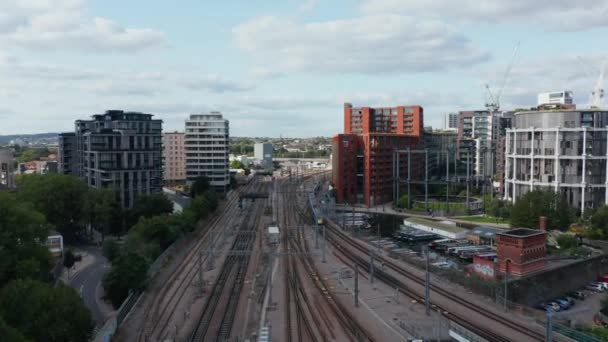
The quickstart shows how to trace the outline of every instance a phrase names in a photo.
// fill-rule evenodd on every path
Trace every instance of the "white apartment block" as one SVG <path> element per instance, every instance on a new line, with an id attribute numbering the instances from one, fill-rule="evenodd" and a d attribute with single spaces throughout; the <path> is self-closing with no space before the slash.
<path id="1" fill-rule="evenodd" d="M 555 104 L 573 104 L 573 91 L 563 90 L 561 91 L 548 92 L 538 93 L 538 105 Z"/>
<path id="2" fill-rule="evenodd" d="M 186 159 L 186 178 L 188 182 L 192 182 L 198 177 L 204 176 L 209 178 L 211 186 L 219 190 L 224 191 L 230 183 L 229 166 L 229 121 L 224 119 L 220 112 L 211 112 L 207 114 L 192 114 L 189 119 L 185 121 L 185 132 L 184 143 Z"/>

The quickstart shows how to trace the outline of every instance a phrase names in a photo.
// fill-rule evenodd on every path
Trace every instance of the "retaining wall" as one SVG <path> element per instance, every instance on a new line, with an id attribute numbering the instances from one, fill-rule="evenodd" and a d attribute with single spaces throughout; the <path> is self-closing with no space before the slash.
<path id="1" fill-rule="evenodd" d="M 550 300 L 563 295 L 567 292 L 580 289 L 589 283 L 596 280 L 600 276 L 608 273 L 608 255 L 603 255 L 572 263 L 559 268 L 549 270 L 545 272 L 535 274 L 521 279 L 515 280 L 509 283 L 509 300 L 525 305 L 532 306 L 544 301 Z"/>

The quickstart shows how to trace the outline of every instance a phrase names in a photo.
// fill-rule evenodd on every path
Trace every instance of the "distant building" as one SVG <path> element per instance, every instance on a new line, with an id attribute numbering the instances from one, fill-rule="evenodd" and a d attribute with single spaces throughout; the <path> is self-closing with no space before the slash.
<path id="1" fill-rule="evenodd" d="M 241 163 L 246 167 L 251 165 L 252 163 L 253 165 L 253 159 L 255 159 L 256 158 L 251 158 L 246 155 L 229 155 L 229 160 L 230 162 L 235 161 L 237 161 Z"/>
<path id="2" fill-rule="evenodd" d="M 79 172 L 77 158 L 78 160 L 77 152 L 78 154 L 78 149 L 76 137 L 76 133 L 72 132 L 68 132 L 66 133 L 60 133 L 58 139 L 59 146 L 58 157 L 58 172 L 62 174 L 78 176 Z"/>
<path id="3" fill-rule="evenodd" d="M 256 143 L 254 146 L 254 157 L 259 161 L 262 166 L 267 167 L 272 167 L 273 155 L 273 148 L 272 144 L 268 143 Z"/>
<path id="4" fill-rule="evenodd" d="M 347 102 L 344 106 L 344 133 L 334 136 L 332 140 L 333 145 L 332 149 L 333 179 L 338 202 L 361 203 L 370 206 L 382 204 L 393 200 L 393 182 L 394 178 L 392 160 L 395 149 L 404 149 L 408 147 L 416 147 L 421 145 L 423 132 L 423 110 L 422 106 L 373 107 L 354 107 Z M 402 173 L 406 169 L 406 165 L 402 163 Z"/>
<path id="5" fill-rule="evenodd" d="M 444 125 L 443 129 L 446 130 L 457 130 L 458 128 L 458 113 L 446 113 L 444 119 Z"/>
<path id="6" fill-rule="evenodd" d="M 541 270 L 546 266 L 546 231 L 523 228 L 519 228 L 497 233 L 497 256 L 498 268 L 501 273 L 519 277 Z"/>
<path id="7" fill-rule="evenodd" d="M 55 231 L 50 231 L 46 241 L 46 244 L 50 252 L 53 257 L 59 257 L 63 255 L 64 246 L 63 243 L 63 239 L 62 235 Z"/>
<path id="8" fill-rule="evenodd" d="M 608 110 L 596 109 L 561 109 L 549 110 L 542 109 L 515 113 L 514 128 L 506 130 L 505 187 L 504 198 L 514 202 L 525 193 L 537 189 L 550 189 L 556 191 L 566 200 L 568 204 L 583 213 L 588 208 L 595 208 L 608 203 L 608 182 L 606 166 L 608 159 Z"/>
<path id="9" fill-rule="evenodd" d="M 479 111 L 461 111 L 458 115 L 458 149 L 457 158 L 464 163 L 468 159 L 471 165 L 471 174 L 480 175 L 485 172 L 487 175 L 490 172 L 489 161 L 486 154 L 487 150 L 492 146 L 493 140 L 494 116 L 487 110 Z"/>
<path id="10" fill-rule="evenodd" d="M 186 166 L 184 133 L 175 132 L 171 133 L 163 133 L 162 139 L 163 145 L 163 179 L 165 184 L 170 185 L 177 185 L 185 182 L 186 178 Z"/>
<path id="11" fill-rule="evenodd" d="M 15 162 L 14 153 L 11 149 L 5 148 L 0 148 L 0 190 L 5 189 L 11 189 L 15 187 L 14 178 L 14 166 Z"/>
<path id="12" fill-rule="evenodd" d="M 538 105 L 555 104 L 563 104 L 570 105 L 574 104 L 573 101 L 573 91 L 563 90 L 562 91 L 548 92 L 538 93 Z"/>
<path id="13" fill-rule="evenodd" d="M 435 172 L 437 167 L 442 165 L 445 170 L 446 153 L 448 153 L 449 160 L 453 162 L 457 148 L 457 141 L 458 135 L 456 130 L 435 130 L 431 131 L 425 130 L 423 136 L 423 142 L 424 148 L 429 150 L 428 163 L 429 172 L 431 173 Z"/>
<path id="14" fill-rule="evenodd" d="M 496 243 L 496 233 L 503 231 L 500 229 L 482 226 L 478 226 L 471 230 L 466 232 L 466 239 L 474 244 L 479 245 L 489 245 L 494 246 Z"/>
<path id="15" fill-rule="evenodd" d="M 221 112 L 213 112 L 206 114 L 192 114 L 185 124 L 186 176 L 188 182 L 192 182 L 197 178 L 203 176 L 207 177 L 210 181 L 210 185 L 219 191 L 225 191 L 230 184 L 229 165 L 229 121 L 223 118 Z"/>
<path id="16" fill-rule="evenodd" d="M 456 153 L 457 141 L 458 135 L 456 131 L 452 130 L 435 130 L 433 131 L 425 131 L 423 136 L 424 146 L 426 148 L 435 150 L 452 151 L 452 153 Z"/>
<path id="17" fill-rule="evenodd" d="M 124 208 L 131 208 L 139 195 L 162 192 L 162 143 L 161 139 L 162 121 L 152 119 L 153 115 L 136 112 L 126 112 L 119 110 L 110 110 L 102 114 L 93 115 L 91 120 L 76 120 L 75 125 L 75 133 L 64 133 L 60 135 L 59 154 L 59 170 L 65 174 L 71 174 L 81 178 L 90 186 L 96 188 L 114 188 L 118 190 L 120 196 L 121 204 Z"/>

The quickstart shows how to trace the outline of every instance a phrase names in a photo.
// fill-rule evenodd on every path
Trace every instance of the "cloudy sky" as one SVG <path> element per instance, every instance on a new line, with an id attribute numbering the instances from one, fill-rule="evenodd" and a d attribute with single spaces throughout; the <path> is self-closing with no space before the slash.
<path id="1" fill-rule="evenodd" d="M 445 112 L 483 108 L 485 83 L 497 89 L 518 40 L 521 46 L 501 101 L 503 109 L 534 105 L 538 91 L 572 89 L 578 105 L 586 105 L 603 61 L 608 59 L 608 0 L 323 0 L 179 0 L 0 0 L 0 134 L 25 133 L 72 130 L 74 121 L 111 108 L 150 112 L 164 120 L 165 130 L 181 130 L 187 114 L 219 109 L 231 122 L 232 136 L 328 136 L 342 131 L 342 108 L 344 101 L 359 105 L 422 105 L 425 109 L 425 125 L 441 127 Z"/>

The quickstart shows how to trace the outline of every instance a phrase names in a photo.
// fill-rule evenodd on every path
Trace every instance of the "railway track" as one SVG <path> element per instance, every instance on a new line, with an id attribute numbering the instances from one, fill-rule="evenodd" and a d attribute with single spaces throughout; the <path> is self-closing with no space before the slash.
<path id="1" fill-rule="evenodd" d="M 201 315 L 190 338 L 191 342 L 206 341 L 224 341 L 229 339 L 232 329 L 241 292 L 249 263 L 250 255 L 256 236 L 259 220 L 263 210 L 261 203 L 254 202 L 249 208 L 242 223 L 229 253 L 224 262 L 217 279 L 209 294 Z"/>
<path id="2" fill-rule="evenodd" d="M 296 306 L 300 305 L 302 309 L 302 317 L 307 317 L 307 312 L 311 318 L 306 320 L 305 325 L 309 326 L 312 319 L 316 328 L 308 331 L 313 333 L 311 337 L 313 341 L 322 341 L 335 340 L 339 337 L 335 330 L 336 326 L 331 318 L 335 319 L 341 329 L 341 333 L 350 341 L 373 341 L 370 335 L 354 317 L 349 313 L 347 308 L 334 298 L 328 290 L 329 286 L 319 274 L 313 260 L 310 255 L 311 251 L 301 229 L 296 230 L 292 235 L 289 228 L 314 222 L 311 214 L 305 209 L 300 208 L 298 203 L 302 201 L 307 202 L 307 197 L 300 199 L 295 191 L 289 191 L 289 187 L 295 187 L 290 181 L 286 186 L 288 190 L 284 192 L 284 212 L 287 213 L 284 223 L 284 231 L 289 232 L 285 234 L 290 251 L 295 252 L 295 256 L 288 253 L 289 269 L 291 275 L 289 291 L 296 292 L 296 296 L 301 296 L 301 299 L 296 298 Z M 308 282 L 313 284 L 317 295 L 311 297 L 304 288 L 307 281 L 302 278 L 302 274 L 308 275 Z"/>
<path id="3" fill-rule="evenodd" d="M 210 237 L 211 233 L 216 231 L 221 227 L 229 227 L 238 222 L 238 217 L 235 213 L 237 206 L 239 195 L 245 191 L 252 191 L 260 186 L 259 180 L 255 179 L 250 184 L 237 190 L 224 204 L 224 213 L 219 214 L 212 219 L 200 232 L 196 237 L 197 241 L 175 271 L 170 276 L 164 284 L 159 293 L 155 295 L 154 301 L 146 307 L 145 312 L 144 323 L 145 327 L 138 334 L 136 340 L 142 342 L 146 342 L 152 340 L 162 340 L 169 337 L 167 331 L 173 315 L 178 304 L 183 300 L 184 296 L 196 277 L 199 265 L 207 262 L 208 254 L 200 255 L 200 252 L 209 241 L 218 237 L 214 236 Z M 202 257 L 202 261 L 197 259 Z"/>
<path id="4" fill-rule="evenodd" d="M 527 336 L 530 341 L 545 341 L 544 333 L 532 329 L 481 306 L 470 302 L 438 286 L 431 286 L 432 291 L 466 308 L 500 323 L 503 327 Z M 365 270 L 370 270 L 369 254 L 371 249 L 363 246 L 345 233 L 334 223 L 328 220 L 326 226 L 328 231 L 327 238 L 338 251 Z M 452 312 L 438 305 L 433 305 L 444 314 L 448 314 L 450 319 L 489 341 L 513 341 L 513 337 L 497 333 L 480 326 L 465 315 Z M 375 277 L 394 288 L 398 288 L 400 292 L 422 303 L 425 302 L 423 298 L 397 278 L 383 271 L 376 268 L 374 272 Z M 404 277 L 424 287 L 425 280 L 420 276 L 409 271 L 387 258 L 377 255 L 387 268 Z M 348 246 L 353 248 L 358 252 L 353 252 Z M 359 253 L 363 253 L 367 257 L 362 257 Z"/>

